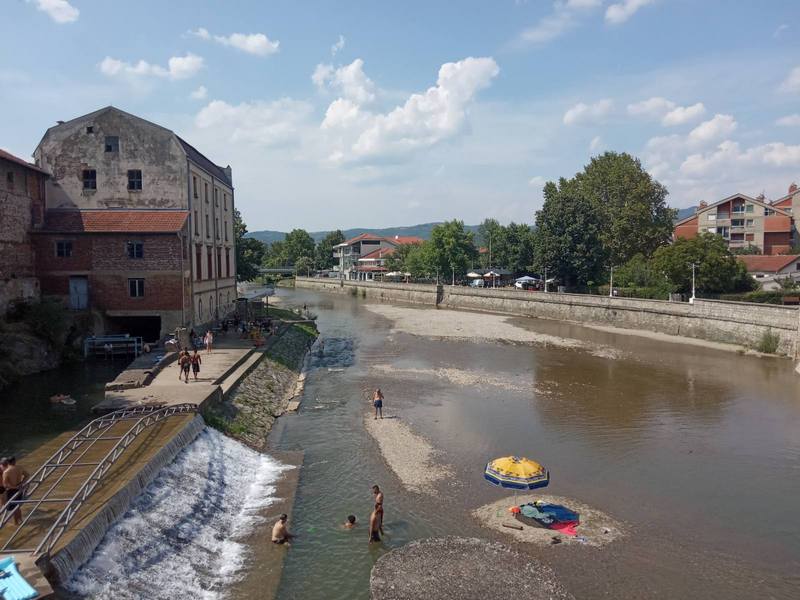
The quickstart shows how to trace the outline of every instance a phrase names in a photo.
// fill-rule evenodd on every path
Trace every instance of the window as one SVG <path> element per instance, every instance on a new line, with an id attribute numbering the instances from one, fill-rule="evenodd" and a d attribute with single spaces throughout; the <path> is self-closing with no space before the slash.
<path id="1" fill-rule="evenodd" d="M 205 216 L 205 221 L 206 237 L 209 238 L 210 236 L 210 225 L 209 216 L 207 213 Z"/>
<path id="2" fill-rule="evenodd" d="M 732 212 L 735 213 L 741 213 L 745 211 L 745 209 L 744 204 L 734 204 L 732 208 Z"/>
<path id="3" fill-rule="evenodd" d="M 717 228 L 717 233 L 721 235 L 723 238 L 728 239 L 729 237 L 729 231 L 730 227 L 724 226 L 722 227 Z"/>
<path id="4" fill-rule="evenodd" d="M 744 219 L 732 219 L 731 224 L 732 227 L 743 227 L 744 225 Z"/>
<path id="5" fill-rule="evenodd" d="M 135 191 L 142 191 L 142 170 L 128 170 L 128 190 Z"/>
<path id="6" fill-rule="evenodd" d="M 796 271 L 800 271 L 800 262 L 796 262 L 795 265 Z"/>
<path id="7" fill-rule="evenodd" d="M 767 208 L 765 208 L 765 216 L 770 216 L 775 214 L 775 211 L 771 209 Z"/>
<path id="8" fill-rule="evenodd" d="M 792 212 L 792 207 L 784 207 L 783 210 L 788 213 L 791 214 Z"/>
<path id="9" fill-rule="evenodd" d="M 216 188 L 214 188 L 214 197 L 215 205 L 218 206 L 218 189 Z"/>
<path id="10" fill-rule="evenodd" d="M 744 241 L 744 234 L 742 233 L 732 233 L 731 236 L 731 241 L 740 242 L 740 241 Z"/>
<path id="11" fill-rule="evenodd" d="M 204 198 L 206 203 L 208 203 L 209 200 L 208 183 L 204 183 Z"/>
<path id="12" fill-rule="evenodd" d="M 754 219 L 746 219 L 745 222 L 745 226 L 750 227 L 754 226 Z"/>
<path id="13" fill-rule="evenodd" d="M 94 133 L 93 126 L 87 126 L 86 129 L 86 133 L 88 134 L 92 134 Z"/>
<path id="14" fill-rule="evenodd" d="M 221 248 L 217 248 L 217 278 L 221 277 L 222 273 L 221 262 L 222 253 Z"/>
<path id="15" fill-rule="evenodd" d="M 126 242 L 126 249 L 128 258 L 137 259 L 143 259 L 143 242 Z"/>
<path id="16" fill-rule="evenodd" d="M 708 233 L 716 234 L 717 233 L 717 229 L 715 227 L 711 227 L 707 229 Z"/>
<path id="17" fill-rule="evenodd" d="M 196 276 L 196 280 L 202 280 L 202 246 L 198 245 L 196 248 L 195 258 Z"/>
<path id="18" fill-rule="evenodd" d="M 218 194 L 215 194 L 215 206 L 218 207 L 219 207 L 219 199 Z"/>
<path id="19" fill-rule="evenodd" d="M 226 242 L 229 241 L 228 228 L 227 221 L 228 220 L 224 221 L 224 237 Z"/>
<path id="20" fill-rule="evenodd" d="M 207 276 L 209 279 L 213 278 L 213 266 L 212 249 L 209 245 L 207 248 Z"/>
<path id="21" fill-rule="evenodd" d="M 89 170 L 83 170 L 82 174 L 83 188 L 85 190 L 97 190 L 97 179 L 96 170 L 91 169 Z"/>
<path id="22" fill-rule="evenodd" d="M 14 175 L 14 173 L 9 171 L 6 178 L 7 184 L 7 188 L 9 191 L 13 191 L 15 186 Z"/>
<path id="23" fill-rule="evenodd" d="M 63 258 L 72 256 L 72 241 L 56 241 L 56 256 Z"/>
<path id="24" fill-rule="evenodd" d="M 144 297 L 144 279 L 128 279 L 129 292 L 129 296 L 133 298 L 140 298 Z"/>
<path id="25" fill-rule="evenodd" d="M 750 204 L 747 204 L 745 208 L 746 213 L 753 213 L 754 211 L 754 205 Z"/>
<path id="26" fill-rule="evenodd" d="M 716 219 L 716 213 L 710 213 L 707 215 L 707 219 L 710 221 L 715 221 Z"/>
<path id="27" fill-rule="evenodd" d="M 194 212 L 194 216 L 193 220 L 194 226 L 194 233 L 196 236 L 199 235 L 198 226 L 198 220 L 199 220 L 198 216 L 198 212 L 195 208 Z"/>
<path id="28" fill-rule="evenodd" d="M 225 192 L 223 195 L 223 207 L 227 212 L 227 199 L 228 201 L 227 195 Z"/>
<path id="29" fill-rule="evenodd" d="M 219 218 L 215 218 L 215 227 L 216 239 L 220 239 L 219 222 Z"/>
<path id="30" fill-rule="evenodd" d="M 197 199 L 198 197 L 197 181 L 197 177 L 193 175 L 192 179 L 193 183 L 193 198 Z"/>
<path id="31" fill-rule="evenodd" d="M 226 277 L 230 277 L 230 249 L 226 247 L 225 252 L 226 276 Z"/>
<path id="32" fill-rule="evenodd" d="M 109 153 L 110 152 L 119 152 L 119 136 L 105 136 L 105 152 Z"/>

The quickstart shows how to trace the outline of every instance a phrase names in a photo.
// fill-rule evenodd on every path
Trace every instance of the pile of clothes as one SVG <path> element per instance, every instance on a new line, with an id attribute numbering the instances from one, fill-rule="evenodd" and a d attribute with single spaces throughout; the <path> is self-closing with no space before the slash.
<path id="1" fill-rule="evenodd" d="M 577 536 L 576 528 L 580 523 L 579 514 L 560 505 L 537 501 L 510 508 L 511 511 L 520 522 L 530 525 L 535 525 L 554 530 L 569 536 Z"/>

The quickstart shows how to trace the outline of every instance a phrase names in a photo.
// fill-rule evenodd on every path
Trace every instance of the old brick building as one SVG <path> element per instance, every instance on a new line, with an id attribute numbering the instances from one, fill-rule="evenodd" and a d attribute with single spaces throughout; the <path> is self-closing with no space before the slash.
<path id="1" fill-rule="evenodd" d="M 38 281 L 34 275 L 34 253 L 30 238 L 30 232 L 41 225 L 43 217 L 45 181 L 48 175 L 45 171 L 0 149 L 0 316 L 4 315 L 9 304 L 19 300 L 37 299 L 40 293 Z"/>
<path id="2" fill-rule="evenodd" d="M 130 333 L 143 336 L 146 341 L 154 341 L 187 321 L 191 311 L 191 299 L 187 265 L 187 211 L 157 210 L 56 210 L 47 212 L 43 226 L 33 234 L 37 271 L 44 294 L 61 297 L 72 310 L 92 309 L 95 315 L 95 330 L 107 333 Z"/>
<path id="3" fill-rule="evenodd" d="M 49 128 L 34 152 L 37 165 L 53 174 L 46 184 L 48 218 L 46 231 L 37 236 L 37 248 L 45 254 L 37 262 L 42 269 L 43 291 L 69 296 L 70 280 L 76 286 L 87 285 L 86 300 L 88 309 L 100 309 L 115 327 L 125 322 L 130 328 L 137 323 L 147 330 L 152 329 L 156 312 L 160 312 L 162 336 L 180 323 L 190 326 L 202 326 L 232 311 L 236 300 L 233 220 L 234 198 L 230 167 L 220 167 L 170 130 L 113 107 L 107 107 Z M 58 242 L 62 234 L 72 236 L 74 257 L 59 256 Z M 127 254 L 130 243 L 135 249 L 138 235 L 145 255 L 132 257 Z M 143 297 L 135 287 L 127 287 L 127 280 L 145 279 Z M 146 273 L 146 277 L 122 277 L 128 269 Z M 179 213 L 185 217 L 179 227 L 173 219 Z M 117 223 L 118 218 L 134 225 L 125 227 Z M 82 295 L 79 289 L 73 291 L 73 300 Z M 95 277 L 90 274 L 93 269 L 103 273 Z"/>

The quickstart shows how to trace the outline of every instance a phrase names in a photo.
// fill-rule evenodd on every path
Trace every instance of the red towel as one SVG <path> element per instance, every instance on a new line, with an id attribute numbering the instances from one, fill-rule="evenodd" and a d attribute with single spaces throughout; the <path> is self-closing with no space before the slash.
<path id="1" fill-rule="evenodd" d="M 566 535 L 572 536 L 576 536 L 578 533 L 575 528 L 579 525 L 579 521 L 567 521 L 563 522 L 555 523 L 550 526 L 550 529 L 558 531 Z"/>

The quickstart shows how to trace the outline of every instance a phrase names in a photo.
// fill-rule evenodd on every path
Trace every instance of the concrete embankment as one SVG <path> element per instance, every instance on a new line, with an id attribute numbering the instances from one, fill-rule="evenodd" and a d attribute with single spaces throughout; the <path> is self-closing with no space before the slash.
<path id="1" fill-rule="evenodd" d="M 778 339 L 776 353 L 797 358 L 800 347 L 800 310 L 796 307 L 697 299 L 693 304 L 687 303 L 587 295 L 532 292 L 502 289 L 476 289 L 454 286 L 329 280 L 298 277 L 295 287 L 340 293 L 379 302 L 407 302 L 435 307 L 482 311 L 518 316 L 535 317 L 655 332 L 668 335 L 737 345 L 747 348 L 757 348 L 767 335 L 776 335 Z"/>

